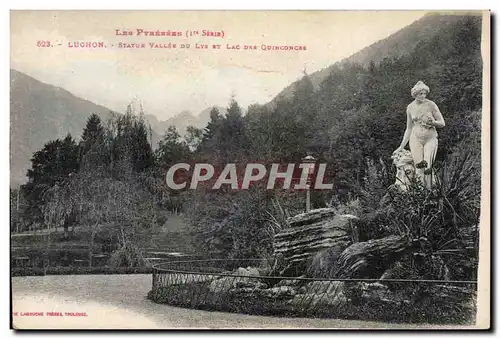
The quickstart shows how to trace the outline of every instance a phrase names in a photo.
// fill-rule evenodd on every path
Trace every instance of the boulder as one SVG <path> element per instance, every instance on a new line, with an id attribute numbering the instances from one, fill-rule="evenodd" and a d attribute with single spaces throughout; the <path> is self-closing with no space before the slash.
<path id="1" fill-rule="evenodd" d="M 251 295 L 255 293 L 257 289 L 256 289 L 252 287 L 236 287 L 238 288 L 233 288 L 229 290 L 230 293 L 237 294 L 246 294 Z"/>
<path id="2" fill-rule="evenodd" d="M 261 290 L 262 293 L 265 297 L 273 299 L 286 299 L 291 298 L 296 295 L 296 291 L 293 287 L 289 286 L 281 286 L 279 287 L 274 287 L 269 289 Z"/>
<path id="3" fill-rule="evenodd" d="M 220 278 L 212 281 L 209 285 L 209 290 L 214 293 L 219 293 L 228 291 L 234 287 L 233 284 L 235 280 L 235 278 L 231 277 L 222 277 Z"/>
<path id="4" fill-rule="evenodd" d="M 263 284 L 256 277 L 260 277 L 259 271 L 255 268 L 250 267 L 244 268 L 240 267 L 236 271 L 228 273 L 236 276 L 232 277 L 233 276 L 226 276 L 216 279 L 211 282 L 209 286 L 209 290 L 214 293 L 227 292 L 234 288 L 262 288 Z"/>
<path id="5" fill-rule="evenodd" d="M 307 308 L 322 306 L 332 306 L 339 307 L 344 305 L 349 301 L 344 290 L 344 283 L 337 281 L 314 281 L 306 286 L 305 288 L 300 290 L 300 294 L 297 294 L 290 302 L 292 305 L 306 309 Z"/>
<path id="6" fill-rule="evenodd" d="M 412 247 L 413 242 L 406 237 L 393 235 L 384 238 L 374 239 L 364 242 L 354 243 L 344 250 L 338 259 L 333 270 L 332 276 L 336 278 L 380 278 L 383 272 L 387 269 L 396 261 L 406 254 Z"/>
<path id="7" fill-rule="evenodd" d="M 332 247 L 323 250 L 317 253 L 311 258 L 310 263 L 307 268 L 306 275 L 312 278 L 334 278 L 334 273 L 335 264 L 342 253 L 351 243 L 348 241 L 340 241 Z"/>
<path id="8" fill-rule="evenodd" d="M 310 261 L 318 252 L 335 247 L 343 249 L 351 243 L 353 234 L 356 230 L 357 217 L 352 215 L 335 215 L 336 211 L 333 207 L 315 210 L 297 215 L 288 219 L 289 228 L 275 235 L 274 240 L 275 257 L 282 257 L 285 263 L 284 268 L 279 272 L 273 272 L 275 275 L 292 277 L 299 276 L 304 274 Z"/>
<path id="9" fill-rule="evenodd" d="M 387 303 L 397 303 L 402 302 L 398 296 L 391 292 L 387 286 L 380 283 L 376 282 L 374 283 L 362 283 L 359 285 L 361 290 L 361 298 L 367 301 Z"/>
<path id="10" fill-rule="evenodd" d="M 413 272 L 408 272 L 408 270 L 405 270 L 402 261 L 398 261 L 394 263 L 381 275 L 380 280 L 401 279 L 408 279 L 413 278 L 413 277 L 409 275 Z"/>
<path id="11" fill-rule="evenodd" d="M 255 277 L 259 277 L 260 275 L 260 274 L 257 268 L 250 267 L 244 268 L 240 267 L 234 273 L 235 275 L 244 276 Z"/>
<path id="12" fill-rule="evenodd" d="M 250 266 L 245 269 L 242 269 L 246 271 L 243 275 L 253 276 L 255 277 L 259 277 L 260 275 L 260 273 L 258 269 L 254 267 L 250 267 Z"/>
<path id="13" fill-rule="evenodd" d="M 247 287 L 238 287 L 229 289 L 228 292 L 232 294 L 236 294 L 253 295 L 258 294 L 258 295 L 262 294 L 262 292 L 267 286 L 264 284 L 259 283 L 259 284 L 253 286 Z"/>

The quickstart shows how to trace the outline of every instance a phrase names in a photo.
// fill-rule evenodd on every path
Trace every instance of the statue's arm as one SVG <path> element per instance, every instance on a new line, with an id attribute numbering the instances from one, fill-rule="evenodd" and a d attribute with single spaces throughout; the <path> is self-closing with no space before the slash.
<path id="1" fill-rule="evenodd" d="M 435 103 L 432 103 L 433 108 L 432 113 L 435 120 L 432 123 L 433 126 L 440 128 L 445 127 L 445 122 L 443 117 L 438 107 Z"/>
<path id="2" fill-rule="evenodd" d="M 407 117 L 407 119 L 406 128 L 404 134 L 403 139 L 398 149 L 404 149 L 408 142 L 412 131 L 413 125 L 413 120 L 412 120 L 410 111 L 408 106 L 406 113 Z"/>

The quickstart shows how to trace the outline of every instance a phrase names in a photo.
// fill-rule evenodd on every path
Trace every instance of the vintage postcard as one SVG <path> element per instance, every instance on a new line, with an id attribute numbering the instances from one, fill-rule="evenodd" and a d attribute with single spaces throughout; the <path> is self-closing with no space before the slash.
<path id="1" fill-rule="evenodd" d="M 10 205 L 11 329 L 489 329 L 490 320 L 490 11 L 322 11 L 14 10 L 10 12 Z"/>

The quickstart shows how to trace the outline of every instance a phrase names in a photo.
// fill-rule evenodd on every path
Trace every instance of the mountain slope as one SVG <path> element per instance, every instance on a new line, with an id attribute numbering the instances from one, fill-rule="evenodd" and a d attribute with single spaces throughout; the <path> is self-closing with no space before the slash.
<path id="1" fill-rule="evenodd" d="M 64 89 L 43 83 L 25 74 L 11 69 L 10 74 L 10 154 L 11 184 L 16 185 L 26 181 L 26 171 L 29 167 L 32 154 L 43 146 L 48 141 L 63 137 L 69 133 L 78 140 L 86 123 L 88 116 L 93 113 L 99 115 L 101 119 L 106 120 L 111 111 L 106 108 L 75 96 Z"/>
<path id="2" fill-rule="evenodd" d="M 190 111 L 183 111 L 177 114 L 166 120 L 161 121 L 157 119 L 154 115 L 146 115 L 146 117 L 150 123 L 153 130 L 157 132 L 159 136 L 163 136 L 168 127 L 172 125 L 176 127 L 180 135 L 183 136 L 185 135 L 188 126 L 193 126 L 200 129 L 204 129 L 210 120 L 210 112 L 213 107 L 208 107 L 201 112 L 197 115 L 193 115 Z M 225 114 L 226 108 L 219 106 L 215 106 L 221 114 Z"/>
<path id="3" fill-rule="evenodd" d="M 335 67 L 342 67 L 348 64 L 357 63 L 367 67 L 372 61 L 376 64 L 380 63 L 383 59 L 397 57 L 410 54 L 418 47 L 418 43 L 422 43 L 431 39 L 438 34 L 445 36 L 453 34 L 458 23 L 468 16 L 476 13 L 464 13 L 460 15 L 443 14 L 435 13 L 426 15 L 420 19 L 405 27 L 388 37 L 372 44 L 347 58 L 335 63 L 328 67 L 309 75 L 315 89 L 318 89 L 321 83 L 331 72 Z M 290 98 L 293 94 L 294 90 L 300 80 L 298 80 L 288 86 L 273 99 L 269 104 L 274 105 L 279 99 Z"/>
<path id="4" fill-rule="evenodd" d="M 30 160 L 33 153 L 42 148 L 44 144 L 51 140 L 64 137 L 69 133 L 77 140 L 79 140 L 88 116 L 95 112 L 103 122 L 107 121 L 111 113 L 110 109 L 78 97 L 59 87 L 41 82 L 21 72 L 11 69 L 10 74 L 10 169 L 11 173 L 10 182 L 14 187 L 27 181 L 26 172 L 31 165 Z M 145 115 L 152 128 L 152 145 L 155 149 L 158 142 L 170 125 L 176 126 L 181 136 L 185 134 L 187 126 L 192 125 L 198 128 L 204 128 L 210 119 L 211 107 L 204 110 L 196 116 L 186 110 L 164 121 L 160 121 L 154 115 Z M 218 107 L 221 111 L 225 108 Z"/>

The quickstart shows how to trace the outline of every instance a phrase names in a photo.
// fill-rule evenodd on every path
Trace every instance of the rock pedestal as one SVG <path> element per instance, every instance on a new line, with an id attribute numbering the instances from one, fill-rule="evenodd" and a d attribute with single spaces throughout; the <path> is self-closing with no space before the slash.
<path id="1" fill-rule="evenodd" d="M 324 208 L 297 215 L 288 219 L 289 228 L 275 235 L 274 242 L 275 255 L 282 257 L 285 264 L 282 270 L 273 273 L 282 276 L 298 276 L 303 275 L 307 268 L 307 263 L 314 255 L 323 250 L 327 249 L 340 245 L 344 248 L 348 246 L 351 242 L 352 236 L 355 231 L 355 223 L 358 218 L 352 215 L 336 215 L 334 208 Z"/>

